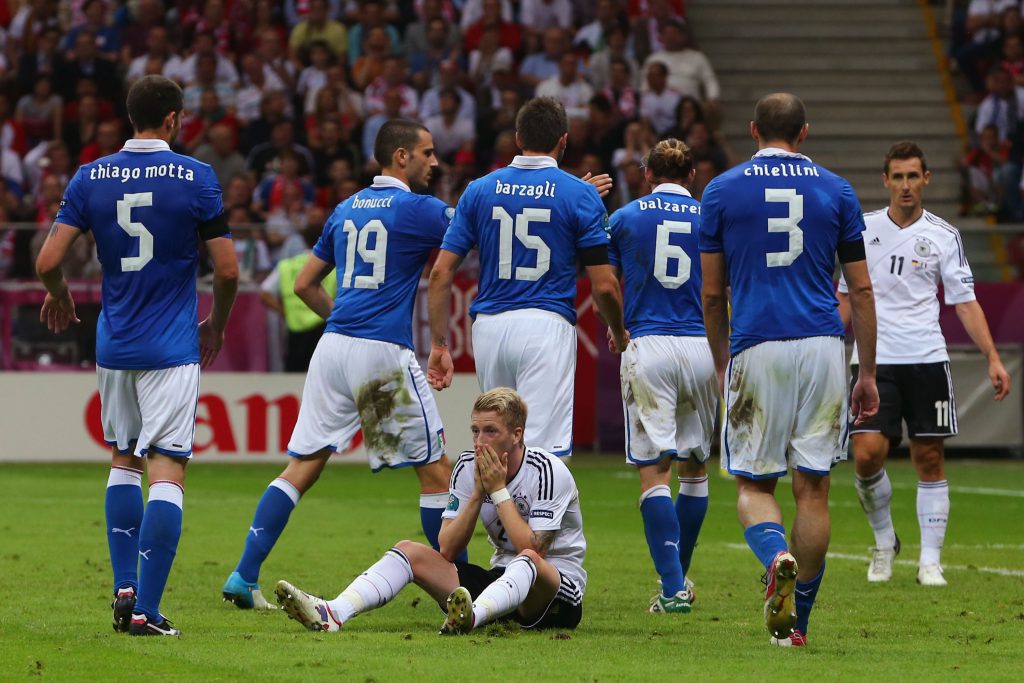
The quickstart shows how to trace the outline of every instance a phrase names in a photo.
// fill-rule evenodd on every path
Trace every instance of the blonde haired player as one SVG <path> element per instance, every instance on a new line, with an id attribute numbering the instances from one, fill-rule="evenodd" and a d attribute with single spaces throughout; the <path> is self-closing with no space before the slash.
<path id="1" fill-rule="evenodd" d="M 477 397 L 471 416 L 474 450 L 462 453 L 453 469 L 448 503 L 440 531 L 440 551 L 414 541 L 400 541 L 333 600 L 319 599 L 282 580 L 276 586 L 278 600 L 289 616 L 313 631 L 336 631 L 356 615 L 383 606 L 409 583 L 417 583 L 449 614 L 441 629 L 442 634 L 464 633 L 501 618 L 514 619 L 525 628 L 575 628 L 580 620 L 587 575 L 582 565 L 586 550 L 577 487 L 567 467 L 548 451 L 526 447 L 523 438 L 528 408 L 522 398 L 510 388 L 496 388 Z M 494 551 L 488 569 L 455 559 L 470 543 L 478 519 L 483 523 Z"/>
<path id="2" fill-rule="evenodd" d="M 922 195 L 930 177 L 922 149 L 905 140 L 892 146 L 885 157 L 883 180 L 891 195 L 889 207 L 864 215 L 867 261 L 876 296 L 878 324 L 877 379 L 881 403 L 876 417 L 852 428 L 852 450 L 855 461 L 857 494 L 876 537 L 867 576 L 871 583 L 891 580 L 894 560 L 900 549 L 889 508 L 893 489 L 883 466 L 891 444 L 902 437 L 902 421 L 907 423 L 911 457 L 918 474 L 917 507 L 921 544 L 917 581 L 924 586 L 946 586 L 940 560 L 950 507 L 949 490 L 944 471 L 944 439 L 957 434 L 956 407 L 945 342 L 938 321 L 938 285 L 941 280 L 946 304 L 954 306 L 964 328 L 989 361 L 988 374 L 998 402 L 1010 391 L 1010 378 L 994 345 L 983 310 L 974 295 L 974 280 L 958 230 L 922 207 Z M 840 313 L 845 323 L 850 317 L 848 286 L 842 277 L 839 284 Z M 856 381 L 860 370 L 854 353 L 852 378 Z"/>
<path id="3" fill-rule="evenodd" d="M 627 205 L 611 216 L 610 262 L 624 278 L 625 320 L 632 341 L 622 355 L 620 375 L 625 417 L 627 463 L 637 466 L 641 486 L 640 509 L 650 553 L 661 579 L 661 592 L 650 604 L 651 612 L 689 612 L 693 599 L 692 584 L 686 577 L 708 503 L 708 479 L 706 470 L 718 396 L 715 369 L 702 318 L 700 256 L 697 244 L 700 221 L 700 203 L 684 188 L 694 179 L 692 151 L 680 140 L 669 139 L 658 142 L 645 158 L 645 177 L 653 193 Z M 679 496 L 674 505 L 669 484 L 674 460 L 679 474 Z"/>

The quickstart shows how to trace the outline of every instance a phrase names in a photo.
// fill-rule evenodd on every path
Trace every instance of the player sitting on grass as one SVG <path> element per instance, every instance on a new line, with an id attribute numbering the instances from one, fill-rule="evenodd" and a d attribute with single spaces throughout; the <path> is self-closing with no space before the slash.
<path id="1" fill-rule="evenodd" d="M 289 616 L 314 631 L 336 631 L 356 615 L 385 605 L 410 581 L 422 587 L 448 613 L 441 634 L 462 634 L 503 617 L 515 620 L 525 628 L 574 628 L 580 621 L 587 574 L 582 566 L 586 548 L 576 484 L 567 467 L 548 451 L 526 447 L 522 439 L 528 410 L 520 396 L 509 388 L 497 388 L 478 396 L 471 415 L 474 451 L 464 451 L 453 469 L 449 498 L 439 536 L 441 551 L 407 540 L 400 541 L 377 562 L 354 580 L 336 599 L 328 601 L 312 596 L 284 580 L 277 583 L 278 600 Z M 471 540 L 478 518 L 483 522 L 494 550 L 489 569 L 455 560 Z"/>

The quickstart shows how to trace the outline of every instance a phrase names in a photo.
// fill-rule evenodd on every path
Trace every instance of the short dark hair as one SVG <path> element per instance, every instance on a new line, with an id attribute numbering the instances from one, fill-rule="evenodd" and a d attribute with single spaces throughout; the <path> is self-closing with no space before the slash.
<path id="1" fill-rule="evenodd" d="M 655 178 L 685 182 L 694 166 L 694 159 L 692 151 L 684 142 L 675 138 L 668 138 L 657 143 L 650 151 L 645 160 L 645 165 L 650 168 Z"/>
<path id="2" fill-rule="evenodd" d="M 891 160 L 907 160 L 916 158 L 920 160 L 922 172 L 927 172 L 927 166 L 925 156 L 920 147 L 915 142 L 905 140 L 896 143 L 891 146 L 885 157 L 884 164 L 884 173 L 888 175 Z"/>
<path id="3" fill-rule="evenodd" d="M 761 140 L 766 141 L 783 141 L 789 143 L 796 141 L 806 122 L 806 117 L 804 104 L 800 98 L 790 93 L 774 93 L 762 97 L 757 103 L 754 114 L 754 122 Z"/>
<path id="4" fill-rule="evenodd" d="M 132 85 L 128 93 L 126 106 L 129 118 L 136 132 L 159 129 L 167 115 L 171 113 L 180 114 L 183 108 L 183 92 L 176 82 L 159 75 L 149 75 L 141 78 Z"/>
<path id="5" fill-rule="evenodd" d="M 419 143 L 421 130 L 429 132 L 427 128 L 418 122 L 407 119 L 391 119 L 383 124 L 377 134 L 374 145 L 374 156 L 377 162 L 384 168 L 388 167 L 392 164 L 394 152 L 403 148 L 410 151 Z"/>
<path id="6" fill-rule="evenodd" d="M 533 98 L 521 107 L 516 117 L 516 130 L 524 151 L 539 152 L 548 152 L 556 148 L 559 141 L 568 131 L 568 122 L 565 108 L 559 101 L 549 97 Z"/>

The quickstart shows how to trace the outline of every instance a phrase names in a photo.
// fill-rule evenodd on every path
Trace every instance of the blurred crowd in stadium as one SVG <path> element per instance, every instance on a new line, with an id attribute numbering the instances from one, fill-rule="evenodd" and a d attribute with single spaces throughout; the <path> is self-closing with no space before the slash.
<path id="1" fill-rule="evenodd" d="M 221 184 L 244 275 L 256 282 L 275 262 L 305 249 L 303 230 L 321 225 L 335 205 L 370 183 L 378 165 L 371 155 L 375 133 L 389 117 L 417 118 L 431 129 L 442 165 L 430 191 L 453 206 L 470 180 L 511 161 L 516 152 L 513 124 L 518 107 L 533 95 L 547 95 L 563 101 L 570 117 L 570 137 L 562 168 L 576 174 L 611 173 L 617 183 L 607 202 L 610 210 L 648 192 L 640 166 L 643 153 L 666 134 L 683 139 L 695 150 L 697 176 L 692 191 L 697 198 L 708 181 L 735 161 L 719 131 L 719 87 L 711 64 L 699 50 L 687 23 L 684 0 L 20 0 L 0 0 L 0 222 L 35 221 L 40 230 L 0 232 L 0 278 L 31 278 L 33 259 L 54 217 L 67 182 L 78 166 L 116 151 L 132 132 L 123 107 L 127 87 L 140 76 L 159 73 L 177 80 L 184 89 L 186 109 L 176 149 L 212 165 Z M 91 240 L 79 240 L 80 252 L 67 270 L 72 279 L 99 277 Z"/>

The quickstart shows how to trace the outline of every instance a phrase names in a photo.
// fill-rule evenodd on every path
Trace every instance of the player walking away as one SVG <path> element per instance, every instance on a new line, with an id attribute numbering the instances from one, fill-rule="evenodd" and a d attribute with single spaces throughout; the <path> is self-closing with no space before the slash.
<path id="1" fill-rule="evenodd" d="M 180 635 L 158 609 L 181 534 L 184 473 L 192 453 L 200 369 L 210 364 L 219 352 L 237 288 L 238 270 L 216 176 L 208 165 L 170 151 L 169 142 L 178 136 L 184 99 L 178 84 L 160 76 L 147 76 L 134 83 L 127 96 L 127 111 L 136 133 L 119 152 L 80 167 L 68 186 L 53 228 L 37 259 L 37 271 L 48 292 L 39 317 L 57 334 L 78 321 L 73 301 L 60 266 L 74 241 L 84 232 L 92 230 L 103 274 L 102 309 L 97 328 L 97 370 L 104 437 L 112 447 L 112 466 L 106 490 L 107 537 L 114 577 L 113 629 L 135 635 Z M 209 317 L 199 324 L 197 314 L 198 241 L 203 240 L 214 265 L 213 304 Z M 142 462 L 148 462 L 149 502 L 142 505 Z"/>
<path id="2" fill-rule="evenodd" d="M 860 205 L 849 183 L 797 152 L 808 131 L 802 100 L 789 93 L 765 95 L 757 104 L 750 132 L 760 148 L 753 158 L 712 180 L 703 196 L 699 244 L 702 255 L 704 316 L 715 365 L 726 392 L 727 413 L 721 441 L 729 472 L 737 479 L 739 516 L 747 543 L 766 569 L 765 619 L 774 644 L 804 646 L 809 616 L 824 573 L 830 530 L 828 505 L 829 475 L 833 463 L 846 458 L 847 424 L 844 330 L 837 308 L 832 279 L 836 255 L 851 289 L 854 331 L 859 347 L 861 373 L 849 398 L 856 425 L 876 414 L 878 399 L 875 383 L 875 322 L 872 290 L 864 254 Z M 789 549 L 775 493 L 777 481 L 792 467 L 796 509 Z M 726 284 L 731 286 L 732 334 L 727 338 Z"/>
<path id="3" fill-rule="evenodd" d="M 634 201 L 611 215 L 610 263 L 625 277 L 625 319 L 632 341 L 622 354 L 620 376 L 626 423 L 626 461 L 638 467 L 641 487 L 640 508 L 650 553 L 661 580 L 661 592 L 650 604 L 650 612 L 689 612 L 693 601 L 692 583 L 687 577 L 692 555 L 708 506 L 708 481 L 705 462 L 709 454 L 718 394 L 714 362 L 706 337 L 700 299 L 701 269 L 697 242 L 700 223 L 700 205 L 685 188 L 694 177 L 692 151 L 676 138 L 659 141 L 645 159 L 645 176 L 653 194 Z M 670 491 L 671 464 L 676 460 L 680 486 L 674 507 Z"/>
<path id="4" fill-rule="evenodd" d="M 276 595 L 289 616 L 314 631 L 337 631 L 354 616 L 384 605 L 411 581 L 423 588 L 448 614 L 440 634 L 463 634 L 499 619 L 513 619 L 527 629 L 575 628 L 580 620 L 587 575 L 582 565 L 586 549 L 577 488 L 568 468 L 556 457 L 543 449 L 527 448 L 523 441 L 528 408 L 522 398 L 510 388 L 496 388 L 477 397 L 471 414 L 474 450 L 463 452 L 454 468 L 440 535 L 441 551 L 407 540 L 398 542 L 379 561 L 360 575 L 334 600 L 319 599 L 284 581 L 277 582 Z M 458 560 L 470 541 L 479 518 L 494 549 L 490 570 Z"/>
<path id="5" fill-rule="evenodd" d="M 877 373 L 881 402 L 878 415 L 851 429 L 858 496 L 876 537 L 867 580 L 880 583 L 891 579 L 894 560 L 900 549 L 889 508 L 893 489 L 883 466 L 891 444 L 900 442 L 904 420 L 910 439 L 911 458 L 918 472 L 917 513 L 922 540 L 917 580 L 921 585 L 946 586 L 940 561 L 950 505 L 944 466 L 944 439 L 957 433 L 956 407 L 945 342 L 939 324 L 938 283 L 943 283 L 946 304 L 952 305 L 971 338 L 988 360 L 988 373 L 998 401 L 1010 392 L 1010 378 L 994 345 L 983 310 L 975 298 L 973 278 L 958 230 L 922 207 L 922 195 L 930 177 L 922 150 L 911 141 L 893 144 L 885 158 L 883 182 L 891 194 L 889 207 L 865 215 L 865 240 L 870 277 L 877 297 L 878 334 Z M 840 278 L 838 298 L 844 322 L 850 317 L 848 284 Z M 855 354 L 852 369 L 854 382 L 860 373 Z"/>
<path id="6" fill-rule="evenodd" d="M 370 187 L 350 197 L 336 208 L 295 283 L 296 294 L 328 324 L 310 362 L 297 422 L 287 449 L 292 458 L 281 475 L 270 483 L 257 506 L 240 561 L 222 589 L 223 597 L 241 608 L 269 608 L 258 587 L 259 569 L 276 543 L 300 497 L 315 484 L 333 451 L 346 446 L 361 427 L 372 471 L 413 466 L 421 483 L 420 510 L 424 534 L 435 549 L 450 475 L 440 415 L 414 353 L 411 324 L 413 304 L 419 278 L 432 251 L 440 245 L 452 213 L 439 199 L 422 194 L 437 163 L 431 133 L 417 122 L 395 119 L 382 125 L 375 142 L 375 157 L 382 162 L 382 171 Z M 321 284 L 324 278 L 336 268 L 338 292 L 334 301 Z"/>
<path id="7" fill-rule="evenodd" d="M 573 400 L 576 359 L 576 258 L 585 266 L 597 307 L 612 329 L 616 353 L 624 349 L 628 340 L 622 321 L 621 292 L 608 258 L 607 215 L 596 188 L 556 167 L 568 140 L 566 112 L 561 104 L 550 98 L 536 98 L 521 107 L 516 122 L 516 144 L 524 151 L 509 165 L 471 183 L 461 197 L 430 276 L 428 299 L 432 341 L 427 377 L 436 390 L 451 384 L 453 368 L 447 344 L 452 279 L 464 256 L 476 246 L 480 259 L 479 292 L 471 307 L 477 376 L 482 392 L 500 386 L 510 386 L 522 394 L 534 417 L 527 426 L 526 441 L 561 457 L 571 455 Z"/>

